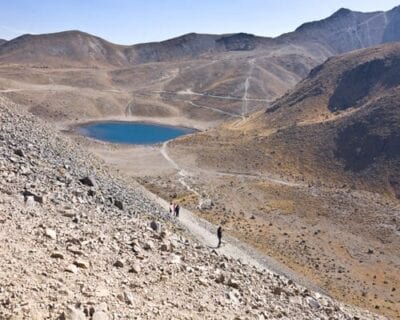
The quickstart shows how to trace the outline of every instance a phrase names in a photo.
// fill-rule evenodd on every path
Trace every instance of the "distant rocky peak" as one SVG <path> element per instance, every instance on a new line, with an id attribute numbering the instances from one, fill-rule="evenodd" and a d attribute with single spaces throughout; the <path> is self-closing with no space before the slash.
<path id="1" fill-rule="evenodd" d="M 330 18 L 334 18 L 346 16 L 349 14 L 353 13 L 352 12 L 350 9 L 344 8 L 340 8 L 340 9 L 335 12 L 335 13 L 330 16 Z"/>
<path id="2" fill-rule="evenodd" d="M 237 33 L 235 34 L 229 35 L 225 35 L 220 38 L 216 40 L 217 44 L 223 45 L 227 51 L 242 51 L 253 50 L 256 48 L 257 42 L 257 38 L 255 35 L 246 33 Z"/>

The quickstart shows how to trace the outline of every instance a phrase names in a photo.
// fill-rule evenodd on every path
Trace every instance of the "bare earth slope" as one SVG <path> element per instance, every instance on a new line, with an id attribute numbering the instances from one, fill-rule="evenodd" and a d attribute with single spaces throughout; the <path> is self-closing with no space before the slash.
<path id="1" fill-rule="evenodd" d="M 394 317 L 399 317 L 400 298 L 396 288 L 400 283 L 398 275 L 400 230 L 399 182 L 400 174 L 400 95 L 400 44 L 392 44 L 353 52 L 333 58 L 315 69 L 292 90 L 265 110 L 256 113 L 244 121 L 237 120 L 199 134 L 181 138 L 169 144 L 172 156 L 187 172 L 193 172 L 194 185 L 215 200 L 215 207 L 199 213 L 215 223 L 223 223 L 232 229 L 232 233 L 263 251 L 277 257 L 296 270 L 313 278 L 331 293 L 346 300 L 377 309 Z"/>

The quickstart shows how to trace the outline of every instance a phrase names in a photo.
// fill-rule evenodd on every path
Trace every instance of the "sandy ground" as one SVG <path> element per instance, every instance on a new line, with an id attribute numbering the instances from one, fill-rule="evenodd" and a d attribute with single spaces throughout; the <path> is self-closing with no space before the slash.
<path id="1" fill-rule="evenodd" d="M 115 147 L 107 145 L 101 146 L 100 144 L 95 146 L 91 147 L 91 151 L 99 156 L 110 165 L 125 173 L 134 177 L 153 176 L 170 175 L 175 173 L 175 169 L 169 163 L 165 161 L 164 157 L 161 155 L 159 146 L 151 146 Z"/>

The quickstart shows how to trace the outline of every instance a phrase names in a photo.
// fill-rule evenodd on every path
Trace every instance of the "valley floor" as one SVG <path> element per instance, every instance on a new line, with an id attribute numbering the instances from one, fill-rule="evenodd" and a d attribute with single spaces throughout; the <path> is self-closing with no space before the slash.
<path id="1" fill-rule="evenodd" d="M 336 298 L 394 318 L 400 318 L 400 302 L 398 270 L 400 266 L 397 236 L 390 233 L 382 233 L 377 240 L 376 230 L 369 229 L 371 224 L 379 223 L 381 215 L 398 214 L 399 205 L 377 195 L 353 190 L 311 185 L 283 177 L 254 175 L 247 172 L 224 172 L 213 169 L 199 168 L 193 155 L 186 148 L 166 145 L 147 147 L 134 146 L 130 147 L 110 145 L 93 141 L 87 142 L 91 151 L 100 156 L 106 163 L 132 177 L 136 178 L 147 188 L 167 201 L 173 199 L 202 219 L 217 225 L 222 225 L 229 235 L 254 248 L 260 255 L 271 257 L 292 274 L 297 274 L 296 278 L 307 279 L 308 284 L 312 283 Z M 211 199 L 212 206 L 199 210 L 198 203 L 205 199 Z"/>

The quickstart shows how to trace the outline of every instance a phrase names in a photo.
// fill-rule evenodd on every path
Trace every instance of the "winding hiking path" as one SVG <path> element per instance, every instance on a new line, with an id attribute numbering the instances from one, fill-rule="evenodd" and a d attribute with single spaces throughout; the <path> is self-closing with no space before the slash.
<path id="1" fill-rule="evenodd" d="M 312 290 L 326 294 L 323 290 L 305 278 L 300 276 L 284 265 L 271 257 L 260 254 L 254 249 L 231 236 L 224 234 L 223 239 L 223 245 L 217 249 L 217 239 L 216 234 L 217 226 L 197 216 L 192 212 L 182 207 L 178 221 L 177 222 L 195 238 L 205 246 L 219 254 L 232 258 L 239 259 L 244 263 L 255 266 L 260 269 L 266 269 L 274 273 L 285 276 L 287 278 Z M 179 177 L 179 182 L 188 190 L 200 197 L 200 194 L 195 190 L 184 180 L 192 175 L 180 167 L 168 154 L 168 141 L 165 141 L 160 149 L 161 153 L 168 163 L 177 170 Z M 302 185 L 269 177 L 264 175 L 255 175 L 248 173 L 236 173 L 212 172 L 214 174 L 234 176 L 259 177 L 265 178 L 272 182 L 296 187 Z M 152 193 L 143 187 L 143 191 L 147 197 L 156 202 L 167 211 L 169 210 L 169 202 Z"/>
<path id="2" fill-rule="evenodd" d="M 272 183 L 277 184 L 293 187 L 305 187 L 309 186 L 305 183 L 296 182 L 282 179 L 273 175 L 252 173 L 242 172 L 236 172 L 214 171 L 205 171 L 201 171 L 205 174 L 209 174 L 221 176 L 241 177 L 254 178 L 259 178 L 264 179 Z M 178 180 L 187 190 L 192 192 L 199 196 L 199 193 L 190 186 L 184 179 L 193 175 L 179 166 L 168 154 L 168 145 L 169 141 L 165 141 L 160 149 L 162 155 L 170 165 L 176 169 L 180 177 Z"/>
<path id="3" fill-rule="evenodd" d="M 163 156 L 178 172 L 179 177 L 178 181 L 189 191 L 197 195 L 197 197 L 201 195 L 189 185 L 186 183 L 185 178 L 189 176 L 189 173 L 183 169 L 179 167 L 177 163 L 168 155 L 167 146 L 168 148 L 168 142 L 170 141 L 165 141 L 167 142 L 164 142 L 160 150 L 160 151 Z"/>
<path id="4" fill-rule="evenodd" d="M 195 92 L 190 90 L 185 90 L 187 91 L 153 91 L 153 93 L 163 93 L 173 95 L 188 95 L 201 96 L 211 98 L 227 100 L 243 101 L 245 99 L 239 97 L 229 96 L 216 95 L 214 94 Z M 270 100 L 272 99 L 254 98 L 246 98 L 247 101 L 268 102 L 272 101 Z"/>
<path id="5" fill-rule="evenodd" d="M 315 291 L 326 294 L 323 290 L 305 278 L 300 276 L 281 263 L 271 257 L 260 254 L 254 249 L 235 238 L 228 235 L 224 231 L 222 246 L 217 248 L 218 240 L 216 234 L 217 226 L 197 216 L 193 212 L 181 207 L 179 219 L 175 221 L 181 226 L 203 245 L 214 251 L 219 255 L 224 255 L 231 258 L 239 259 L 244 263 L 254 266 L 261 270 L 267 270 L 276 274 L 281 275 L 303 286 Z M 155 194 L 142 187 L 143 192 L 146 197 L 156 202 L 168 213 L 169 208 L 169 203 Z M 178 168 L 175 162 L 166 154 L 171 164 Z"/>

